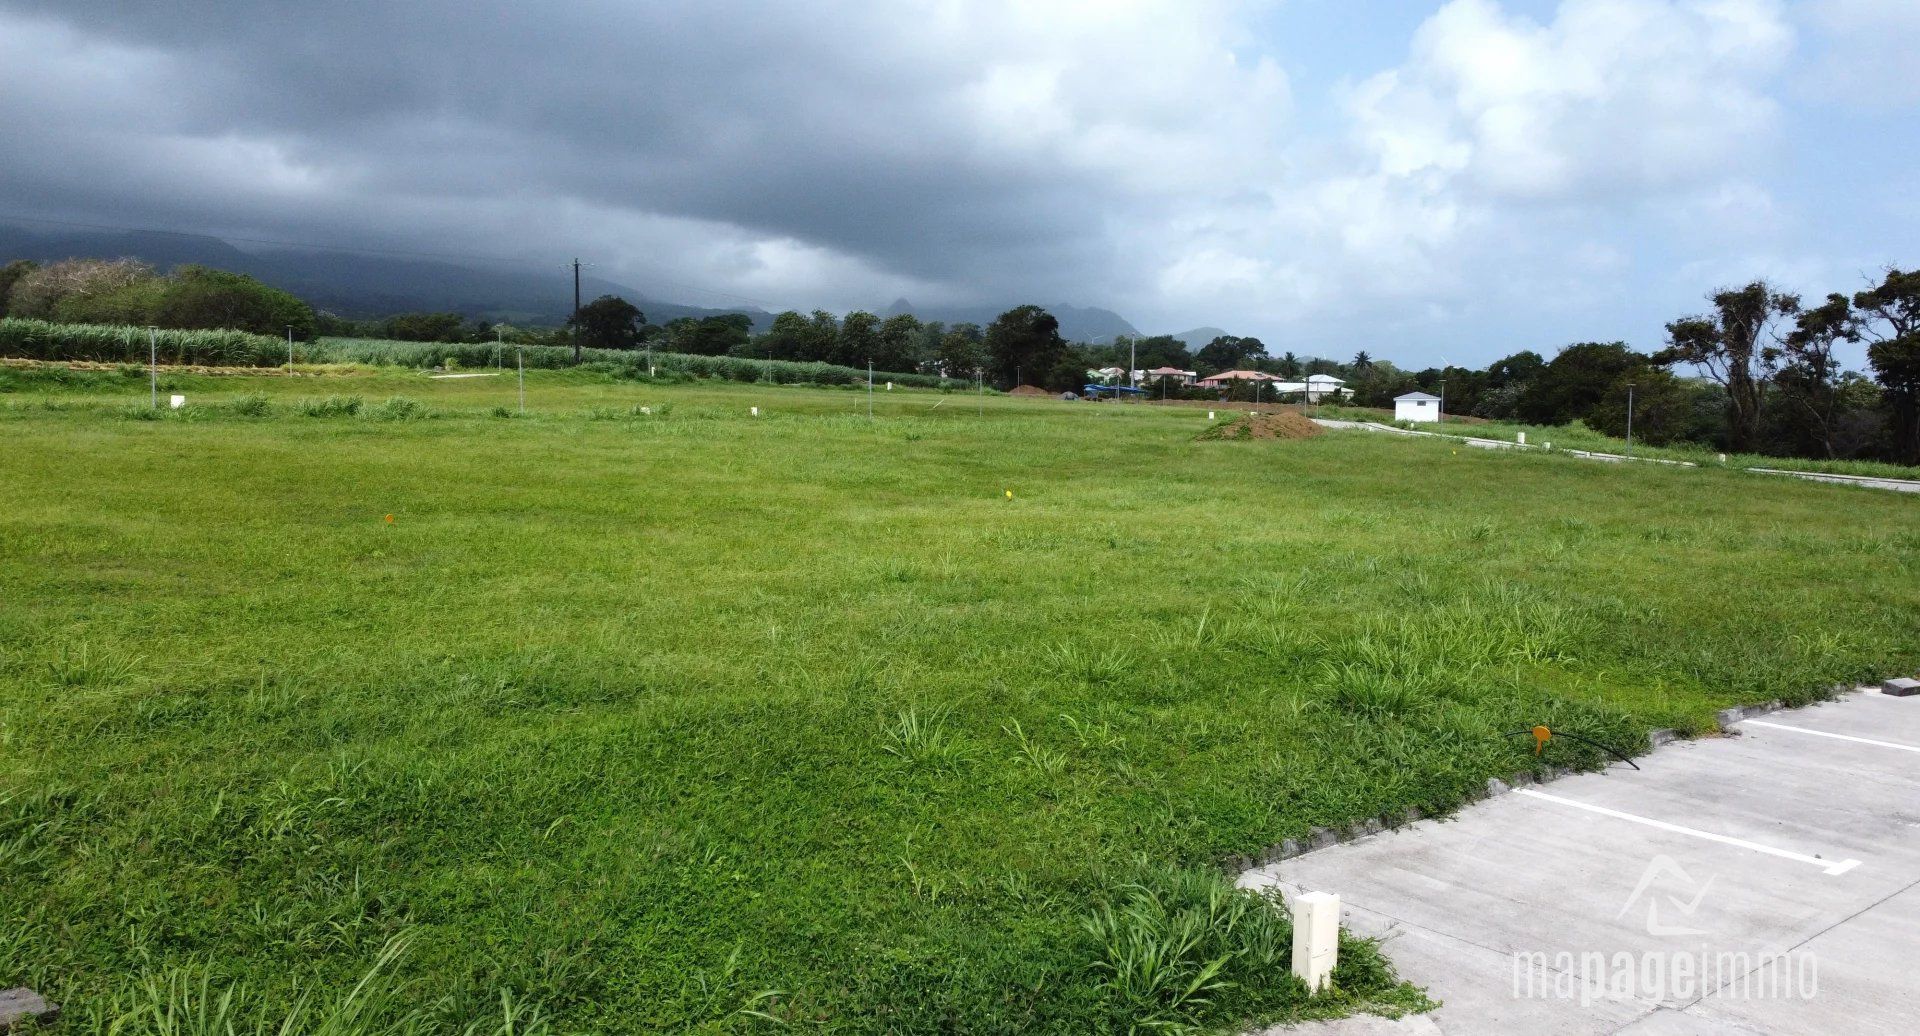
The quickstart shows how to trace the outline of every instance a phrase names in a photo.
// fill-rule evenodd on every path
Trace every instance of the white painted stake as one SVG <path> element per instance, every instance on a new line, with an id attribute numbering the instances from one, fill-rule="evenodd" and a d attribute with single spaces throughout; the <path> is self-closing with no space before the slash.
<path id="1" fill-rule="evenodd" d="M 1526 445 L 1527 439 L 1526 432 L 1522 431 L 1517 433 L 1517 442 L 1522 445 Z"/>
<path id="2" fill-rule="evenodd" d="M 183 408 L 186 404 L 186 396 L 179 394 L 174 394 L 170 396 L 170 408 L 177 409 Z"/>
<path id="3" fill-rule="evenodd" d="M 1215 412 L 1210 411 L 1208 416 L 1210 421 L 1215 419 Z"/>
<path id="4" fill-rule="evenodd" d="M 755 406 L 750 407 L 750 412 L 752 416 L 759 416 L 759 408 Z"/>
<path id="5" fill-rule="evenodd" d="M 1296 897 L 1293 906 L 1293 937 L 1291 970 L 1314 992 L 1319 992 L 1326 986 L 1337 963 L 1340 904 L 1338 895 L 1321 892 L 1306 892 Z"/>

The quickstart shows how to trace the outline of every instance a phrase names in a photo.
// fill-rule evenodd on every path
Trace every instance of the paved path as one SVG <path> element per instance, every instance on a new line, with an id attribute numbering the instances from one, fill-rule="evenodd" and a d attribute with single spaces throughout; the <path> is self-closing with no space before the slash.
<path id="1" fill-rule="evenodd" d="M 1642 772 L 1620 766 L 1490 798 L 1448 821 L 1428 822 L 1301 856 L 1242 876 L 1243 886 L 1338 892 L 1349 927 L 1378 938 L 1403 974 L 1445 1003 L 1438 1011 L 1393 1022 L 1369 1017 L 1272 1031 L 1276 1033 L 1495 1036 L 1499 1034 L 1887 1034 L 1920 1032 L 1920 697 L 1899 699 L 1866 690 L 1827 705 L 1754 717 L 1735 724 L 1737 735 L 1674 743 L 1641 760 Z"/>
<path id="2" fill-rule="evenodd" d="M 1368 430 L 1404 435 L 1446 438 L 1473 447 L 1487 449 L 1542 449 L 1544 444 L 1510 442 L 1506 440 L 1402 428 L 1371 422 L 1313 418 L 1316 423 L 1328 428 Z M 1752 473 L 1781 476 L 1900 492 L 1920 493 L 1920 480 L 1912 480 L 1757 467 L 1736 469 Z M 1684 467 L 1698 467 L 1693 462 L 1564 448 L 1553 452 L 1613 463 L 1631 462 L 1661 464 Z"/>

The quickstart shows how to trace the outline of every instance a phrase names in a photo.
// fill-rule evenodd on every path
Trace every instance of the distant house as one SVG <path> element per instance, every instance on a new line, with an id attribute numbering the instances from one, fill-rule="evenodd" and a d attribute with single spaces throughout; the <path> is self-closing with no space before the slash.
<path id="1" fill-rule="evenodd" d="M 1197 373 L 1164 366 L 1141 372 L 1143 378 L 1154 383 L 1164 378 L 1171 384 L 1178 385 L 1190 385 L 1197 379 Z"/>
<path id="2" fill-rule="evenodd" d="M 1198 380 L 1198 385 L 1210 387 L 1228 387 L 1231 383 L 1240 381 L 1261 382 L 1276 382 L 1280 380 L 1274 376 L 1263 372 L 1250 370 L 1229 370 Z"/>
<path id="3" fill-rule="evenodd" d="M 1440 422 L 1439 397 L 1415 390 L 1395 398 L 1395 419 L 1413 422 Z"/>
<path id="4" fill-rule="evenodd" d="M 1109 367 L 1097 369 L 1091 369 L 1086 372 L 1089 378 L 1101 384 L 1119 384 L 1125 381 L 1127 372 L 1124 368 L 1116 367 Z"/>

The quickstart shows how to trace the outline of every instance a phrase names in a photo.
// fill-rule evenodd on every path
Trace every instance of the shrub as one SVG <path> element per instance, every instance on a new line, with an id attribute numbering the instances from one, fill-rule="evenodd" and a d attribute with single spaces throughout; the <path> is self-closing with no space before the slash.
<path id="1" fill-rule="evenodd" d="M 296 404 L 301 413 L 311 417 L 353 416 L 359 413 L 363 405 L 363 399 L 358 396 L 346 396 L 330 395 L 321 399 L 305 399 Z"/>
<path id="2" fill-rule="evenodd" d="M 228 403 L 228 408 L 236 415 L 246 417 L 263 417 L 271 415 L 272 407 L 265 395 L 257 392 L 242 395 Z"/>
<path id="3" fill-rule="evenodd" d="M 366 411 L 370 417 L 382 420 L 407 420 L 425 416 L 426 408 L 418 401 L 408 397 L 397 396 L 390 398 Z"/>

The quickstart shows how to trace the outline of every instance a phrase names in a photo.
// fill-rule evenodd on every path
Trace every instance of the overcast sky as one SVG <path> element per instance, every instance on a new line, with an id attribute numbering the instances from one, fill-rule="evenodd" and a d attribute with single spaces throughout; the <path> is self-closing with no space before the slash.
<path id="1" fill-rule="evenodd" d="M 844 0 L 838 3 L 648 2 L 24 2 L 0 0 L 0 213 L 336 244 L 597 262 L 597 272 L 665 299 L 718 306 L 727 292 L 780 308 L 877 308 L 902 295 L 920 304 L 1030 301 L 1108 306 L 1149 332 L 1215 324 L 1303 354 L 1345 356 L 1361 348 L 1404 363 L 1471 362 L 1593 338 L 1657 347 L 1663 322 L 1697 307 L 1707 288 L 1763 275 L 1803 291 L 1853 290 L 1887 263 L 1920 264 L 1920 20 L 1917 0 L 1271 0 Z"/>

